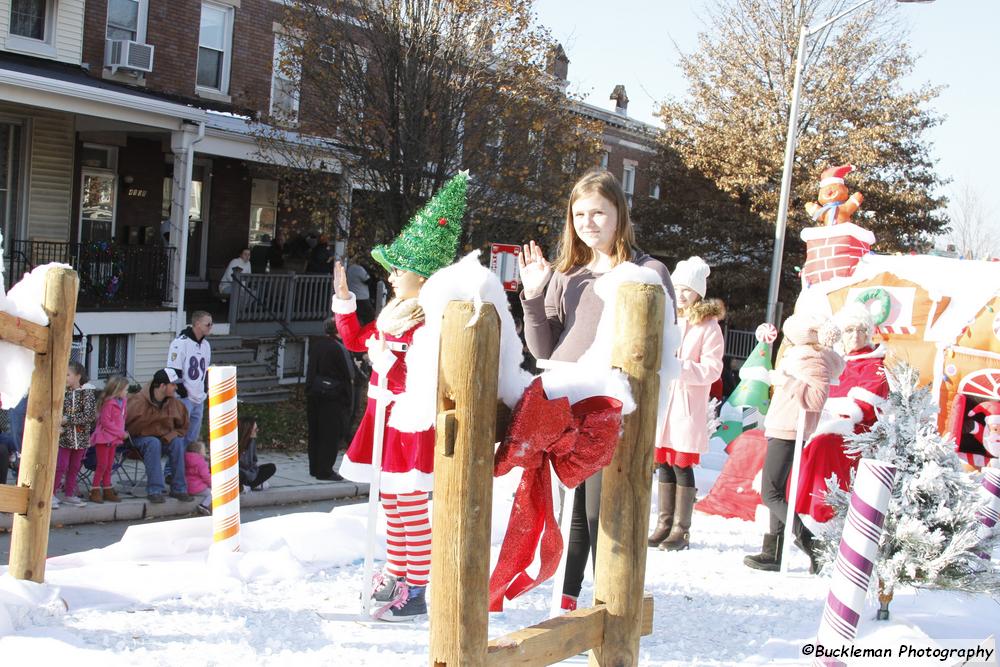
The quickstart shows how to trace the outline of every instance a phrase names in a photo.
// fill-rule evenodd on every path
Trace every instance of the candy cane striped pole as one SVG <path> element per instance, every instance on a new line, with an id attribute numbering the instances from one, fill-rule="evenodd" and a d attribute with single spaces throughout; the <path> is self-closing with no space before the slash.
<path id="1" fill-rule="evenodd" d="M 979 512 L 980 527 L 978 533 L 981 540 L 988 537 L 1000 522 L 1000 469 L 990 468 L 983 468 L 982 486 L 988 495 L 988 502 Z"/>
<path id="2" fill-rule="evenodd" d="M 237 384 L 237 369 L 233 366 L 212 366 L 208 369 L 209 387 L 209 411 L 213 524 L 213 549 L 224 551 L 240 551 L 240 508 L 239 501 L 240 487 L 238 459 Z"/>
<path id="3" fill-rule="evenodd" d="M 858 625 L 877 558 L 878 547 L 896 473 L 896 467 L 866 457 L 860 461 L 858 469 L 827 599 L 817 636 L 817 643 L 831 648 L 851 643 L 856 636 Z"/>

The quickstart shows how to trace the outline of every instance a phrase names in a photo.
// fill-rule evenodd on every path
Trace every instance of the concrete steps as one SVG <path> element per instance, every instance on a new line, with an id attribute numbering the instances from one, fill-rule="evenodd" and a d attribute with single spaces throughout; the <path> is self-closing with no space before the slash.
<path id="1" fill-rule="evenodd" d="M 212 363 L 219 365 L 232 365 L 237 367 L 238 397 L 239 403 L 260 404 L 280 402 L 288 400 L 292 397 L 291 389 L 280 385 L 269 364 L 256 359 L 256 350 L 253 343 L 246 345 L 243 337 L 230 335 L 210 337 L 212 348 Z"/>

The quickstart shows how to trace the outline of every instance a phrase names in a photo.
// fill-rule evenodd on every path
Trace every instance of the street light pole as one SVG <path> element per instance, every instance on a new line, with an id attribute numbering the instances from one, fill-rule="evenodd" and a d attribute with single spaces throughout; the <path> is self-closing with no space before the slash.
<path id="1" fill-rule="evenodd" d="M 797 121 L 801 89 L 801 80 L 804 67 L 806 40 L 838 20 L 875 0 L 862 0 L 862 1 L 815 26 L 802 26 L 800 33 L 794 73 L 794 78 L 787 133 L 780 196 L 775 228 L 775 239 L 768 293 L 767 314 L 767 322 L 778 326 L 777 315 L 778 298 L 790 192 L 792 173 L 797 137 Z M 896 0 L 901 3 L 927 3 L 935 0 Z"/>
<path id="2" fill-rule="evenodd" d="M 784 244 L 793 165 L 797 136 L 797 120 L 800 96 L 802 71 L 804 67 L 805 47 L 806 40 L 810 32 L 807 26 L 803 26 L 800 32 L 794 75 L 794 81 L 789 116 L 780 196 L 775 231 L 775 237 L 767 305 L 767 322 L 776 326 L 780 324 L 777 320 L 777 306 Z"/>

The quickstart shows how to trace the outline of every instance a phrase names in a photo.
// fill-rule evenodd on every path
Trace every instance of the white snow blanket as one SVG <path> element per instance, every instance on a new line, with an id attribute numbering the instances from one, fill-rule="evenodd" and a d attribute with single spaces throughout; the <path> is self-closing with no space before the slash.
<path id="1" fill-rule="evenodd" d="M 69 267 L 63 264 L 50 264 L 37 267 L 25 276 L 7 292 L 6 292 L 2 261 L 0 263 L 0 310 L 33 323 L 48 326 L 48 318 L 41 306 L 44 295 L 45 278 L 48 271 L 55 267 Z M 14 407 L 27 392 L 34 368 L 34 351 L 6 342 L 0 342 L 0 401 L 5 408 Z M 0 237 L 0 247 L 2 247 L 2 237 Z"/>
<path id="2" fill-rule="evenodd" d="M 407 369 L 406 392 L 398 397 L 389 421 L 390 425 L 402 431 L 414 432 L 428 429 L 435 424 L 439 351 L 442 319 L 447 304 L 452 301 L 473 301 L 478 311 L 484 303 L 493 304 L 499 316 L 501 329 L 498 392 L 499 397 L 508 407 L 513 408 L 532 379 L 531 374 L 521 368 L 523 350 L 502 284 L 494 273 L 480 264 L 478 249 L 451 266 L 440 270 L 430 277 L 421 290 L 419 301 L 425 313 L 425 325 L 417 331 L 406 357 Z M 541 374 L 547 397 L 553 399 L 565 396 L 573 403 L 589 396 L 606 395 L 622 401 L 624 415 L 635 410 L 626 376 L 610 367 L 614 333 L 615 303 L 619 286 L 626 281 L 664 286 L 654 270 L 623 262 L 596 281 L 595 290 L 605 303 L 593 344 L 573 367 L 561 367 Z M 661 358 L 658 434 L 661 429 L 671 379 L 676 378 L 680 368 L 674 354 L 680 342 L 679 330 L 670 314 L 675 308 L 667 294 Z M 476 314 L 466 326 L 472 326 L 478 318 Z"/>
<path id="3" fill-rule="evenodd" d="M 161 665 L 350 665 L 357 667 L 427 664 L 429 625 L 368 622 L 358 618 L 357 594 L 363 550 L 365 505 L 347 505 L 326 513 L 291 514 L 243 524 L 243 551 L 217 561 L 210 560 L 211 518 L 205 517 L 133 526 L 120 542 L 109 547 L 50 559 L 42 586 L 0 575 L 0 652 L 6 664 L 21 662 L 103 667 Z M 641 639 L 639 665 L 803 665 L 803 646 L 813 641 L 830 583 L 827 578 L 806 575 L 806 556 L 794 551 L 789 577 L 747 569 L 742 556 L 759 548 L 760 532 L 748 522 L 698 514 L 691 550 L 675 553 L 648 551 L 645 589 L 656 597 L 653 635 Z M 997 602 L 988 595 L 970 596 L 905 588 L 896 592 L 890 622 L 873 621 L 877 602 L 869 602 L 861 621 L 859 639 L 869 645 L 897 647 L 904 639 L 983 639 L 996 632 Z M 546 620 L 552 584 L 548 582 L 507 604 L 504 613 L 490 614 L 490 638 Z M 504 495 L 512 491 L 517 480 L 499 480 L 494 509 L 494 558 L 510 507 Z M 695 470 L 702 493 L 712 485 L 712 471 Z M 581 604 L 590 604 L 592 589 L 589 567 Z M 576 656 L 565 664 L 586 664 L 585 656 Z"/>

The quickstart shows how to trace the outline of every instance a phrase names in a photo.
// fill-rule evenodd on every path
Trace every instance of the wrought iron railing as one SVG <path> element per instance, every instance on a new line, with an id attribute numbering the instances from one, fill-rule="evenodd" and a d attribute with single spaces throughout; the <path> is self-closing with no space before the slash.
<path id="1" fill-rule="evenodd" d="M 730 329 L 726 332 L 725 343 L 725 354 L 730 357 L 737 359 L 744 360 L 748 358 L 753 350 L 757 343 L 754 331 L 747 331 Z"/>
<path id="2" fill-rule="evenodd" d="M 104 310 L 133 309 L 138 307 L 157 308 L 172 300 L 171 288 L 174 248 L 154 245 L 125 245 L 104 241 L 80 243 L 22 240 L 5 243 L 5 272 L 8 287 L 19 281 L 23 274 L 40 265 L 55 262 L 69 264 L 77 271 L 80 282 L 77 310 Z"/>
<path id="3" fill-rule="evenodd" d="M 239 285 L 233 286 L 230 304 L 230 323 L 234 325 L 243 322 L 274 322 L 283 323 L 287 326 L 292 323 L 321 321 L 330 316 L 331 278 L 325 274 L 306 275 L 286 274 L 251 274 L 238 274 Z"/>

